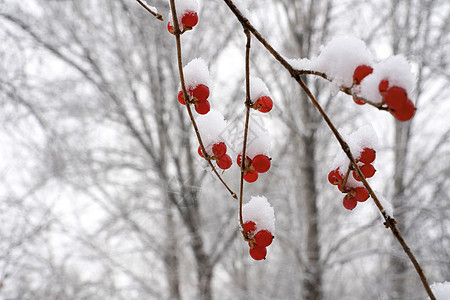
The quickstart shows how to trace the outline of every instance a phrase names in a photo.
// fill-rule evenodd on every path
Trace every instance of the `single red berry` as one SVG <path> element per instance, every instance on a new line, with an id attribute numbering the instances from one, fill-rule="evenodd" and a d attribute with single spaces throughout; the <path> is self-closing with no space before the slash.
<path id="1" fill-rule="evenodd" d="M 369 197 L 369 194 L 366 188 L 364 187 L 358 187 L 353 189 L 355 193 L 354 196 L 354 197 L 358 202 L 362 202 L 366 201 Z"/>
<path id="2" fill-rule="evenodd" d="M 407 100 L 407 95 L 406 90 L 402 88 L 397 86 L 392 86 L 394 87 L 389 88 L 386 93 L 384 97 L 384 100 L 388 107 L 394 110 L 396 110 L 402 108 L 405 104 L 408 99 Z"/>
<path id="3" fill-rule="evenodd" d="M 240 153 L 237 157 L 237 164 L 241 167 L 242 160 L 242 156 Z"/>
<path id="4" fill-rule="evenodd" d="M 200 102 L 203 101 L 207 100 L 210 94 L 209 89 L 206 85 L 202 84 L 198 84 L 192 91 L 192 93 L 193 97 L 200 101 Z"/>
<path id="5" fill-rule="evenodd" d="M 356 104 L 361 105 L 367 104 L 365 102 L 361 100 L 354 96 L 353 95 L 353 100 Z"/>
<path id="6" fill-rule="evenodd" d="M 195 109 L 197 112 L 198 113 L 202 115 L 207 114 L 210 110 L 210 105 L 209 101 L 205 100 L 206 101 L 199 101 L 195 103 Z"/>
<path id="7" fill-rule="evenodd" d="M 386 78 L 385 80 L 383 80 L 379 83 L 379 87 L 378 88 L 381 95 L 384 95 L 388 89 L 389 87 L 389 82 Z"/>
<path id="8" fill-rule="evenodd" d="M 214 144 L 212 148 L 212 152 L 216 155 L 215 156 L 219 158 L 225 155 L 227 151 L 227 147 L 225 143 L 224 142 L 221 142 Z"/>
<path id="9" fill-rule="evenodd" d="M 344 179 L 342 175 L 340 174 L 339 169 L 336 169 L 329 172 L 328 177 L 329 182 L 334 185 L 337 185 L 341 183 L 343 179 Z"/>
<path id="10" fill-rule="evenodd" d="M 353 76 L 353 78 L 354 84 L 358 85 L 364 78 L 373 72 L 373 68 L 367 65 L 359 65 L 355 70 Z"/>
<path id="11" fill-rule="evenodd" d="M 259 173 L 263 173 L 268 171 L 271 165 L 271 162 L 269 158 L 265 155 L 257 155 L 253 158 L 252 163 L 252 164 L 255 170 Z"/>
<path id="12" fill-rule="evenodd" d="M 252 221 L 248 221 L 243 224 L 243 226 L 244 232 L 249 233 L 251 231 L 255 231 L 256 229 L 256 224 Z"/>
<path id="13" fill-rule="evenodd" d="M 360 156 L 359 161 L 363 163 L 368 164 L 372 163 L 375 159 L 376 155 L 376 151 L 374 149 L 368 148 L 364 148 Z"/>
<path id="14" fill-rule="evenodd" d="M 365 178 L 369 178 L 373 177 L 376 171 L 376 170 L 372 164 L 365 164 L 361 166 L 360 167 L 361 171 L 363 174 Z M 353 172 L 353 176 L 357 181 L 361 181 L 361 180 L 358 174 L 354 169 Z"/>
<path id="15" fill-rule="evenodd" d="M 232 163 L 232 160 L 230 156 L 226 154 L 219 158 L 217 163 L 218 167 L 224 170 L 225 170 L 231 167 Z"/>
<path id="16" fill-rule="evenodd" d="M 173 34 L 174 34 L 174 28 L 171 23 L 172 22 L 168 22 L 167 28 L 170 33 Z"/>
<path id="17" fill-rule="evenodd" d="M 198 16 L 196 12 L 192 11 L 186 11 L 183 16 L 181 20 L 182 24 L 186 26 L 184 27 L 193 28 L 198 22 Z"/>
<path id="18" fill-rule="evenodd" d="M 258 173 L 255 171 L 249 171 L 245 174 L 244 175 L 244 180 L 250 183 L 253 182 L 255 182 L 258 178 Z"/>
<path id="19" fill-rule="evenodd" d="M 266 247 L 263 247 L 256 244 L 253 244 L 253 246 L 249 251 L 251 257 L 255 260 L 260 260 L 265 259 L 266 255 L 267 255 L 267 251 Z"/>
<path id="20" fill-rule="evenodd" d="M 411 119 L 414 115 L 416 110 L 414 105 L 411 100 L 407 99 L 407 100 L 404 106 L 401 108 L 397 110 L 393 110 L 392 112 L 396 119 L 400 121 L 407 121 Z"/>
<path id="21" fill-rule="evenodd" d="M 344 197 L 343 201 L 343 205 L 346 209 L 351 210 L 353 210 L 357 205 L 357 199 L 356 201 L 355 197 L 349 196 L 348 194 Z"/>
<path id="22" fill-rule="evenodd" d="M 202 150 L 200 145 L 198 148 L 198 153 L 203 159 L 204 157 Z"/>
<path id="23" fill-rule="evenodd" d="M 185 105 L 184 94 L 183 96 L 183 91 L 179 91 L 178 96 L 178 100 L 181 104 Z"/>
<path id="24" fill-rule="evenodd" d="M 273 107 L 273 102 L 271 98 L 267 96 L 261 96 L 256 102 L 255 100 L 254 106 L 256 109 L 263 113 L 266 113 L 270 111 Z"/>
<path id="25" fill-rule="evenodd" d="M 273 238 L 273 235 L 267 230 L 261 230 L 255 234 L 255 243 L 260 246 L 265 247 L 269 246 L 272 242 Z"/>

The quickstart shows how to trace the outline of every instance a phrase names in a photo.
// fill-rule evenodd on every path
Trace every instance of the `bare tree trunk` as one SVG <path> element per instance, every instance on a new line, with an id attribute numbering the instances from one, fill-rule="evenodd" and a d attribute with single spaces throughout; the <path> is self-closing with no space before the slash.
<path id="1" fill-rule="evenodd" d="M 164 261 L 166 269 L 166 273 L 168 285 L 169 293 L 169 299 L 179 300 L 181 299 L 180 290 L 179 273 L 178 254 L 179 252 L 177 240 L 176 229 L 175 231 L 176 226 L 172 210 L 172 206 L 170 202 L 166 200 L 165 214 L 166 212 L 166 249 L 164 255 Z"/>

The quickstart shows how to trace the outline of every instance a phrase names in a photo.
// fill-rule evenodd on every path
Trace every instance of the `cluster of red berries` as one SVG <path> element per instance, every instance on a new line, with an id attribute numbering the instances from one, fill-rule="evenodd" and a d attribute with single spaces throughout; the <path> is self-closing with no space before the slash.
<path id="1" fill-rule="evenodd" d="M 183 13 L 183 14 L 181 18 L 181 22 L 180 27 L 181 33 L 186 32 L 184 31 L 191 30 L 198 22 L 198 17 L 197 12 L 188 10 Z M 171 34 L 174 34 L 174 28 L 170 21 L 169 21 L 167 26 L 168 30 Z"/>
<path id="2" fill-rule="evenodd" d="M 215 143 L 212 147 L 212 151 L 214 155 L 210 158 L 213 159 L 217 162 L 218 167 L 224 170 L 230 168 L 232 164 L 232 160 L 230 156 L 226 154 L 227 150 L 227 145 L 223 142 L 218 142 L 220 143 Z M 203 159 L 204 157 L 201 147 L 199 145 L 198 149 L 198 153 Z"/>
<path id="3" fill-rule="evenodd" d="M 273 106 L 273 102 L 271 98 L 268 96 L 263 96 L 259 98 L 253 103 L 252 108 L 259 111 L 263 113 L 266 113 L 272 110 Z"/>
<path id="4" fill-rule="evenodd" d="M 260 154 L 251 159 L 247 156 L 245 160 L 244 173 L 244 180 L 250 183 L 255 181 L 258 179 L 259 173 L 263 173 L 267 172 L 270 168 L 271 164 L 271 158 L 265 155 Z M 241 168 L 242 162 L 242 156 L 240 153 L 237 158 L 237 163 Z"/>
<path id="5" fill-rule="evenodd" d="M 190 102 L 194 104 L 196 112 L 203 115 L 210 111 L 210 104 L 208 100 L 207 100 L 210 94 L 208 86 L 203 84 L 199 84 L 196 86 L 191 86 L 187 87 L 187 92 L 191 98 Z M 178 101 L 185 106 L 186 102 L 184 98 L 183 91 L 178 91 Z"/>
<path id="6" fill-rule="evenodd" d="M 412 101 L 408 97 L 407 92 L 404 88 L 397 86 L 393 86 L 389 87 L 389 81 L 386 79 L 380 81 L 378 89 L 382 97 L 382 104 L 386 104 L 389 110 L 394 116 L 397 120 L 402 121 L 408 121 L 414 116 L 415 112 L 415 107 Z M 369 66 L 365 65 L 359 65 L 355 70 L 353 75 L 353 79 L 354 85 L 359 85 L 364 78 L 373 72 L 373 68 Z M 354 102 L 360 105 L 366 104 L 358 98 L 353 96 Z"/>
<path id="7" fill-rule="evenodd" d="M 271 232 L 265 229 L 258 230 L 255 222 L 251 221 L 248 221 L 243 224 L 243 231 L 247 241 L 248 239 L 248 244 L 250 248 L 249 251 L 250 256 L 255 260 L 261 260 L 266 258 L 267 252 L 267 248 L 272 242 L 274 237 Z"/>
<path id="8" fill-rule="evenodd" d="M 339 190 L 344 193 L 347 193 L 343 200 L 343 204 L 345 208 L 351 210 L 355 208 L 358 202 L 363 202 L 367 200 L 369 196 L 369 194 L 365 187 L 360 186 L 356 187 L 349 187 L 347 183 L 344 188 L 342 185 L 349 179 L 344 177 L 346 176 L 342 173 L 341 174 L 340 167 L 329 172 L 328 177 L 329 182 L 334 185 L 337 185 Z M 356 159 L 358 166 L 363 174 L 365 178 L 373 177 L 376 171 L 372 164 L 376 157 L 376 153 L 374 149 L 368 148 L 364 148 L 360 154 Z M 361 181 L 361 180 L 356 170 L 352 170 L 352 174 L 353 178 L 357 181 Z"/>

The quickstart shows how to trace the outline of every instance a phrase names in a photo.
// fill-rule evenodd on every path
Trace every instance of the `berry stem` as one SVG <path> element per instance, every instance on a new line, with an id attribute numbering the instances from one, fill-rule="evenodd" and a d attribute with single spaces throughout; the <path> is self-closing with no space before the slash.
<path id="1" fill-rule="evenodd" d="M 162 15 L 158 13 L 153 11 L 147 4 L 146 2 L 141 0 L 137 0 L 138 3 L 143 7 L 157 19 L 161 21 L 165 21 L 164 20 Z"/>
<path id="2" fill-rule="evenodd" d="M 234 14 L 243 27 L 251 33 L 290 74 L 298 83 L 307 95 L 337 139 L 343 150 L 350 160 L 376 205 L 385 220 L 385 226 L 389 227 L 407 255 L 410 259 L 416 270 L 427 293 L 431 300 L 436 300 L 436 299 L 428 283 L 425 275 L 419 263 L 403 238 L 396 225 L 396 221 L 388 215 L 371 187 L 365 178 L 357 164 L 355 159 L 350 150 L 350 148 L 322 107 L 301 78 L 301 75 L 272 47 L 260 33 L 240 11 L 231 0 L 223 0 Z"/>
<path id="3" fill-rule="evenodd" d="M 343 193 L 347 192 L 346 183 L 347 185 L 348 178 L 351 171 L 352 166 L 352 162 L 350 162 L 346 173 L 343 181 L 341 185 L 342 189 L 341 187 Z"/>
<path id="4" fill-rule="evenodd" d="M 181 47 L 181 33 L 178 22 L 176 9 L 174 0 L 170 0 L 170 5 L 172 12 L 174 30 L 174 34 L 176 39 L 177 55 L 178 67 L 180 78 L 181 86 L 183 93 L 184 99 L 190 99 L 186 89 L 184 74 L 183 69 Z M 196 122 L 193 116 L 190 104 L 186 101 L 186 108 L 195 132 L 198 141 L 204 155 L 207 154 L 204 144 L 202 139 Z M 238 199 L 236 193 L 230 188 L 217 171 L 211 160 L 207 159 L 210 166 L 215 174 L 229 192 L 233 198 Z"/>
<path id="5" fill-rule="evenodd" d="M 244 132 L 243 147 L 242 151 L 241 172 L 240 183 L 239 206 L 239 219 L 241 227 L 243 227 L 243 220 L 242 211 L 243 201 L 244 179 L 244 175 L 246 163 L 246 149 L 248 136 L 248 132 L 250 112 L 251 105 L 252 105 L 250 97 L 250 58 L 251 38 L 251 34 L 243 25 L 245 34 L 247 39 L 246 46 L 245 67 L 246 89 L 246 99 L 245 103 L 246 107 L 246 112 Z M 248 241 L 247 233 L 243 230 L 244 239 Z"/>

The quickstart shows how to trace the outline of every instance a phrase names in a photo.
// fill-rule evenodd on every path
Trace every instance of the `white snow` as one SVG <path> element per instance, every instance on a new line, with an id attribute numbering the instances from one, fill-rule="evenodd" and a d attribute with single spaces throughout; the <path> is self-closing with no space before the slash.
<path id="1" fill-rule="evenodd" d="M 197 116 L 196 120 L 199 130 L 201 136 L 206 150 L 209 155 L 213 156 L 212 147 L 215 143 L 222 142 L 227 143 L 228 139 L 227 123 L 222 114 L 218 110 L 211 109 L 208 114 Z"/>
<path id="2" fill-rule="evenodd" d="M 207 64 L 204 59 L 200 58 L 195 58 L 188 63 L 183 69 L 185 80 L 185 84 L 187 89 L 190 87 L 195 88 L 198 84 L 203 84 L 207 86 L 212 94 L 211 86 L 212 88 L 211 81 L 209 70 Z M 181 90 L 181 88 L 178 89 Z"/>
<path id="3" fill-rule="evenodd" d="M 253 103 L 263 96 L 267 96 L 271 97 L 268 89 L 266 85 L 260 78 L 256 77 L 250 77 L 250 99 Z M 245 85 L 244 87 L 244 93 L 245 91 Z"/>
<path id="4" fill-rule="evenodd" d="M 394 210 L 392 205 L 381 192 L 377 191 L 374 191 L 377 196 L 378 200 L 379 200 L 381 205 L 383 206 L 386 213 L 386 214 L 392 218 L 394 217 Z M 383 218 L 383 222 L 384 222 L 384 218 L 382 217 Z"/>
<path id="5" fill-rule="evenodd" d="M 261 230 L 267 230 L 273 234 L 275 233 L 275 221 L 274 210 L 268 201 L 266 197 L 262 196 L 252 196 L 249 202 L 243 206 L 243 219 L 244 223 L 248 221 L 253 221 L 256 225 L 256 229 L 255 233 Z"/>
<path id="6" fill-rule="evenodd" d="M 311 60 L 311 67 L 312 69 L 326 74 L 333 83 L 339 86 L 350 87 L 353 85 L 353 73 L 357 66 L 362 65 L 373 65 L 373 60 L 371 55 L 364 42 L 356 37 L 348 36 L 339 36 L 341 37 L 336 37 L 325 46 L 321 46 L 321 51 L 319 56 Z"/>
<path id="7" fill-rule="evenodd" d="M 285 59 L 294 69 L 299 70 L 313 70 L 313 65 L 312 61 L 307 58 L 297 59 L 291 59 L 285 58 Z"/>
<path id="8" fill-rule="evenodd" d="M 450 282 L 446 282 L 448 281 L 441 283 L 433 283 L 430 287 L 437 300 L 446 300 L 450 299 Z M 430 299 L 429 297 L 426 299 Z"/>
<path id="9" fill-rule="evenodd" d="M 411 67 L 406 58 L 402 55 L 390 56 L 385 60 L 378 63 L 373 67 L 374 69 L 373 73 L 369 75 L 361 82 L 358 95 L 366 99 L 376 103 L 381 103 L 382 97 L 378 89 L 379 83 L 386 78 L 389 82 L 389 87 L 397 86 L 404 88 L 407 92 L 408 97 L 411 98 L 414 96 L 414 88 L 417 80 L 411 70 Z"/>
<path id="10" fill-rule="evenodd" d="M 181 27 L 181 20 L 185 12 L 191 11 L 196 12 L 198 12 L 198 1 L 196 0 L 175 0 L 175 4 L 178 22 Z M 171 23 L 173 19 L 171 10 L 170 12 L 169 10 L 169 17 L 168 19 Z"/>
<path id="11" fill-rule="evenodd" d="M 271 141 L 270 135 L 268 131 L 265 127 L 262 117 L 256 114 L 252 114 L 249 121 L 249 127 L 247 141 L 246 156 L 252 159 L 257 155 L 262 154 L 268 156 L 270 151 Z M 238 149 L 242 149 L 242 140 L 240 144 Z"/>

